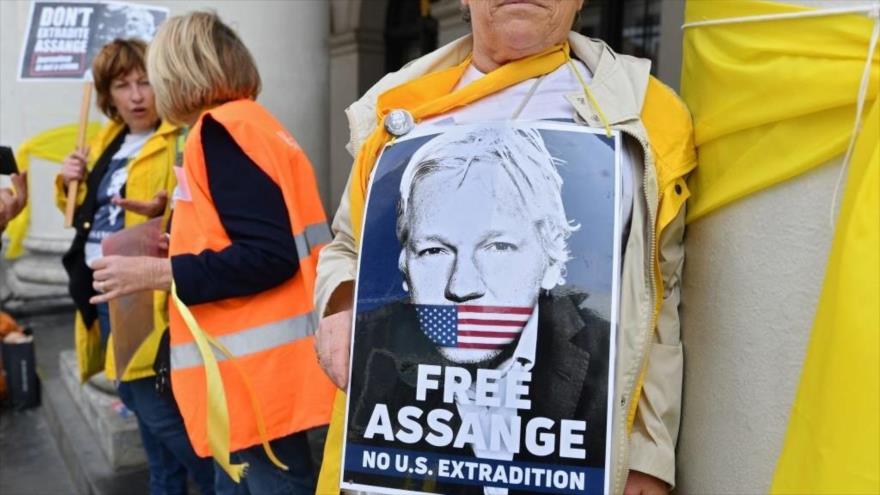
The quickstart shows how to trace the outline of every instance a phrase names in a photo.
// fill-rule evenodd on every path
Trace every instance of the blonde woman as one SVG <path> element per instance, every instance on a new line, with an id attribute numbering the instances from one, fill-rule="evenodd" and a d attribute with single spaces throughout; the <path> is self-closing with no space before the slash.
<path id="1" fill-rule="evenodd" d="M 266 109 L 255 102 L 262 81 L 249 51 L 234 32 L 214 14 L 199 12 L 166 20 L 153 42 L 148 60 L 160 116 L 191 126 L 185 148 L 183 166 L 177 169 L 179 183 L 171 231 L 170 260 L 113 259 L 106 273 L 95 273 L 112 290 L 108 297 L 148 288 L 169 288 L 173 279 L 180 305 L 171 310 L 171 352 L 173 389 L 197 454 L 214 456 L 235 481 L 240 480 L 244 466 L 230 463 L 229 453 L 218 450 L 209 438 L 227 438 L 235 459 L 249 465 L 245 481 L 252 494 L 314 493 L 315 474 L 320 462 L 311 455 L 322 451 L 321 433 L 328 422 L 334 388 L 317 363 L 313 335 L 317 322 L 312 301 L 318 249 L 330 238 L 311 165 L 296 141 Z M 208 336 L 225 349 L 221 359 L 200 352 L 194 337 Z M 206 375 L 212 373 L 218 363 L 225 405 L 216 386 L 209 390 Z M 216 420 L 225 406 L 229 417 L 227 430 Z"/>

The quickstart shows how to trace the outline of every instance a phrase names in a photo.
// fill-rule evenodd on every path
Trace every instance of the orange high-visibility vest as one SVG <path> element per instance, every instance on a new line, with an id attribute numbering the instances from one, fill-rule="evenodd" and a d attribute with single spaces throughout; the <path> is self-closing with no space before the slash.
<path id="1" fill-rule="evenodd" d="M 194 305 L 189 308 L 201 328 L 225 346 L 234 357 L 235 363 L 216 351 L 229 412 L 230 452 L 260 444 L 256 411 L 264 417 L 268 441 L 329 422 L 335 388 L 318 365 L 313 336 L 318 320 L 312 302 L 318 250 L 331 239 L 310 161 L 295 140 L 265 108 L 251 100 L 237 100 L 206 111 L 226 129 L 245 153 L 282 191 L 299 255 L 299 269 L 293 277 L 275 288 L 253 295 Z M 211 198 L 202 143 L 200 118 L 190 132 L 185 146 L 183 172 L 172 224 L 170 255 L 197 254 L 205 250 L 220 251 L 231 244 Z M 172 387 L 194 449 L 199 456 L 211 455 L 207 433 L 207 389 L 204 363 L 191 333 L 176 307 L 169 304 L 171 341 Z M 254 410 L 247 386 L 252 388 L 258 407 Z"/>

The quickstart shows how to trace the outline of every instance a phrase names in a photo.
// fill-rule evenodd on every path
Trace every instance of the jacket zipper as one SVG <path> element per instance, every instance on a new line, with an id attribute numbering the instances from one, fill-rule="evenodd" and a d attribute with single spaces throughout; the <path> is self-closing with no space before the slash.
<path id="1" fill-rule="evenodd" d="M 648 267 L 652 305 L 650 309 L 646 338 L 642 348 L 639 353 L 642 357 L 636 374 L 626 386 L 630 390 L 627 402 L 623 406 L 618 414 L 619 427 L 618 440 L 619 444 L 614 478 L 615 482 L 612 486 L 624 487 L 625 481 L 624 473 L 628 471 L 628 467 L 624 465 L 624 455 L 627 436 L 629 412 L 635 395 L 635 385 L 641 376 L 646 365 L 648 354 L 645 348 L 649 345 L 656 322 L 656 278 L 655 269 L 657 245 L 656 220 L 656 208 L 651 202 L 646 189 L 649 181 L 648 170 L 655 166 L 651 152 L 646 140 L 624 127 L 617 127 L 622 134 L 630 136 L 638 142 L 642 148 L 644 159 L 644 163 L 642 191 L 648 211 L 650 248 Z"/>

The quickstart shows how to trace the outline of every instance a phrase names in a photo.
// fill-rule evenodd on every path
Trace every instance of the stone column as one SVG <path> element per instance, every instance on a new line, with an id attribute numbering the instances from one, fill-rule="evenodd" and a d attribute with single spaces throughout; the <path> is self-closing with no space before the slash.
<path id="1" fill-rule="evenodd" d="M 656 73 L 658 78 L 678 92 L 680 85 L 681 60 L 682 54 L 682 38 L 681 27 L 684 17 L 685 2 L 681 0 L 662 0 L 660 18 L 660 39 Z"/>
<path id="2" fill-rule="evenodd" d="M 330 9 L 327 0 L 274 1 L 270 0 L 190 1 L 163 0 L 145 2 L 169 7 L 172 15 L 179 15 L 196 10 L 213 10 L 228 24 L 236 30 L 254 57 L 262 78 L 263 88 L 258 101 L 269 109 L 287 128 L 306 152 L 314 168 L 322 196 L 326 202 L 329 192 L 330 174 L 328 145 L 329 65 L 327 42 L 330 26 Z"/>
<path id="3" fill-rule="evenodd" d="M 377 81 L 385 74 L 385 44 L 384 35 L 387 0 L 335 0 L 331 3 L 332 29 L 329 39 L 330 69 L 329 121 L 330 143 L 330 194 L 328 200 L 328 215 L 332 217 L 342 194 L 354 160 L 346 149 L 350 134 L 345 109 L 357 100 Z"/>
<path id="4" fill-rule="evenodd" d="M 470 26 L 461 19 L 461 7 L 460 0 L 440 0 L 432 5 L 432 15 L 438 20 L 439 28 L 438 46 L 442 46 L 460 37 L 470 33 Z"/>
<path id="5" fill-rule="evenodd" d="M 4 307 L 24 311 L 36 311 L 51 306 L 70 304 L 66 286 L 67 278 L 60 263 L 60 256 L 69 245 L 74 231 L 62 229 L 63 217 L 54 204 L 54 178 L 59 165 L 32 158 L 29 184 L 31 212 L 30 230 L 24 241 L 27 253 L 13 262 L 4 261 L 3 295 L 12 299 Z M 48 129 L 77 122 L 82 86 L 75 82 L 16 82 L 19 58 L 31 3 L 21 2 L 0 2 L 0 101 L 0 143 L 17 148 L 27 139 Z M 96 111 L 91 117 L 98 118 Z"/>

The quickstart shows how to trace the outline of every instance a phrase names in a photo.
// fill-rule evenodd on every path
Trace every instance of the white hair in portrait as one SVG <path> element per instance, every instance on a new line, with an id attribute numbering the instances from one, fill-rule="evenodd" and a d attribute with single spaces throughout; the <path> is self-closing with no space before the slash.
<path id="1" fill-rule="evenodd" d="M 428 142 L 412 155 L 401 178 L 397 218 L 397 237 L 403 247 L 408 239 L 411 219 L 408 210 L 415 185 L 429 175 L 440 172 L 452 173 L 462 181 L 473 167 L 498 167 L 511 181 L 519 195 L 524 210 L 536 231 L 550 264 L 559 267 L 558 286 L 564 283 L 565 265 L 571 257 L 567 239 L 580 227 L 567 218 L 562 198 L 563 181 L 557 169 L 563 163 L 550 154 L 537 129 L 506 126 L 477 127 L 453 128 Z"/>

